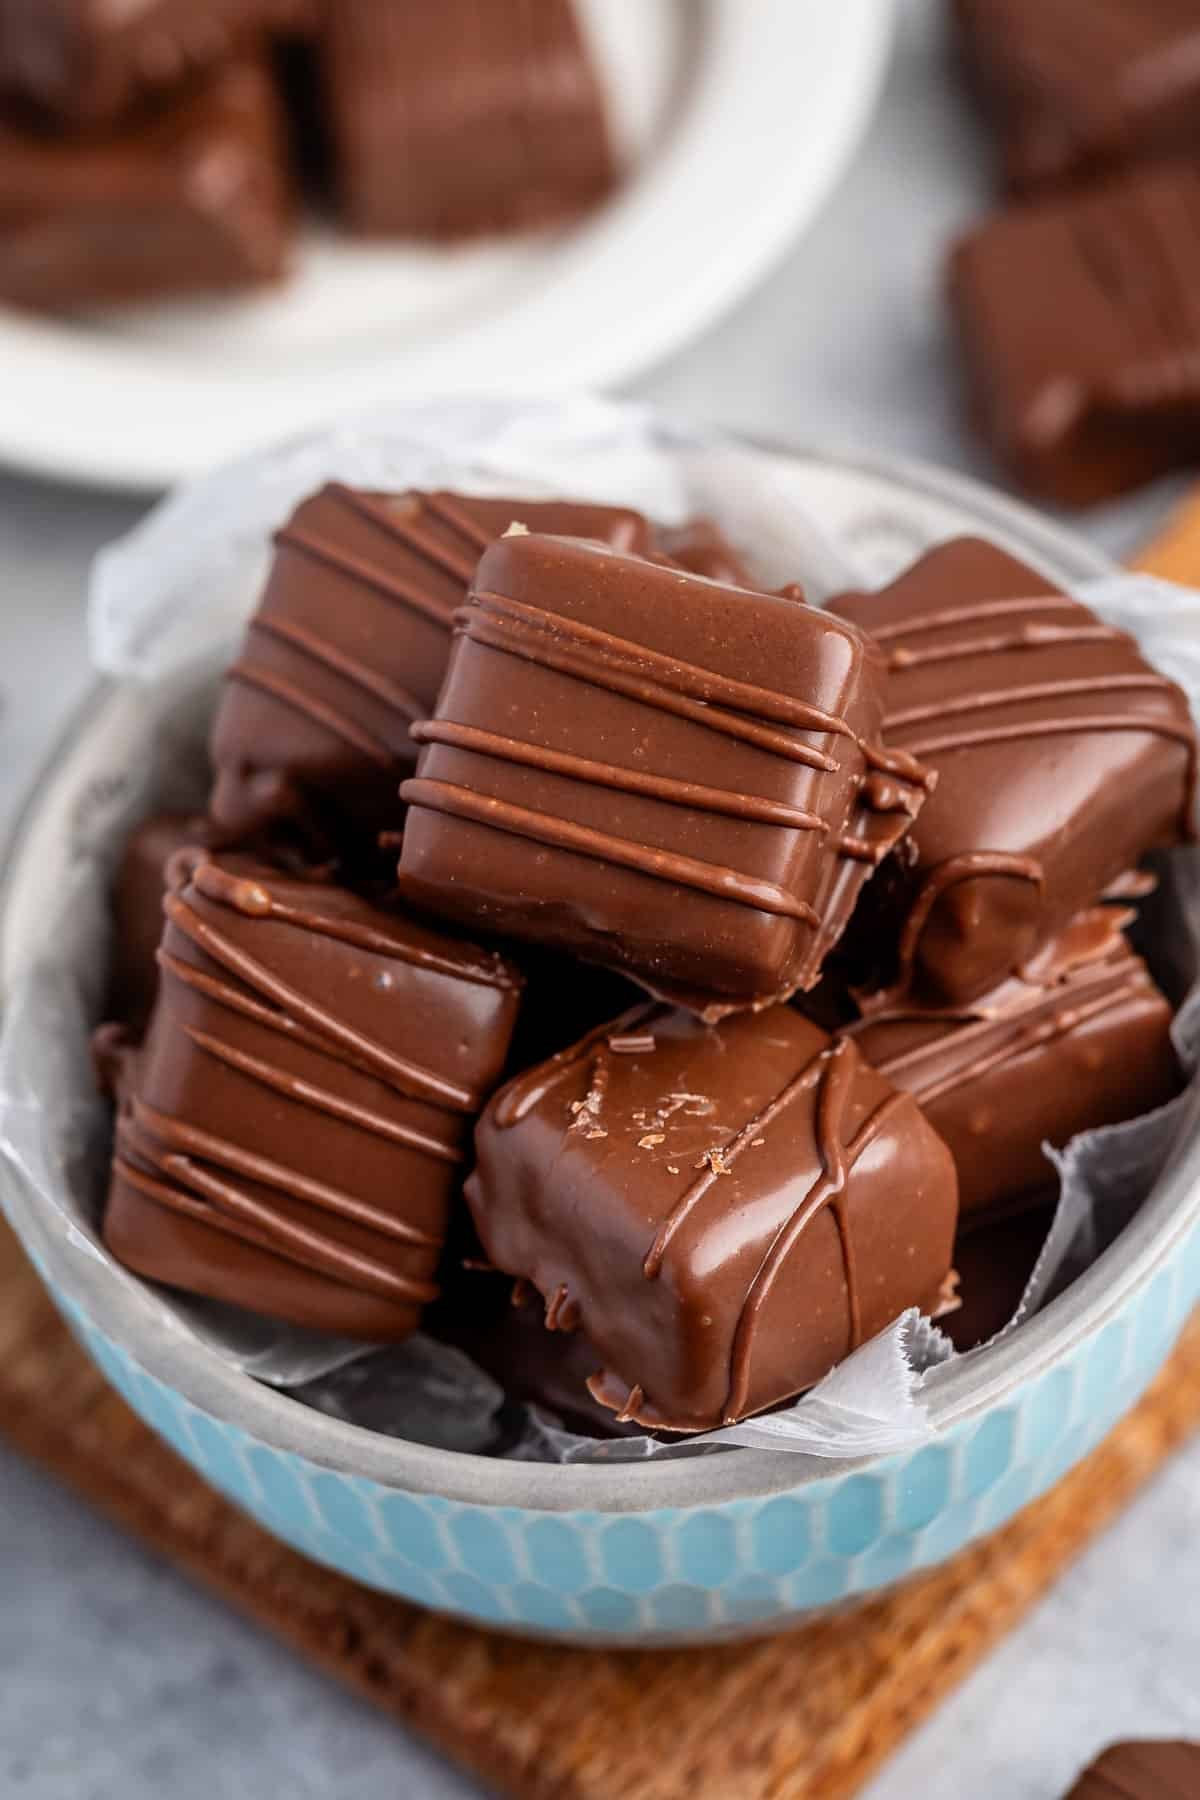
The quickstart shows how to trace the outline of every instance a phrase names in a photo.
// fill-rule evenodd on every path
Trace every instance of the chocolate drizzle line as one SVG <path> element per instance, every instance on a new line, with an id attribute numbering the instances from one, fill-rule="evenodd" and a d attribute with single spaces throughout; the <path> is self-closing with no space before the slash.
<path id="1" fill-rule="evenodd" d="M 378 1206 L 153 1108 L 133 1092 L 119 1127 L 116 1166 L 123 1180 L 156 1202 L 339 1280 L 399 1303 L 419 1306 L 437 1297 L 436 1285 L 405 1275 L 387 1260 L 349 1248 L 321 1231 L 282 1216 L 239 1186 L 237 1178 L 274 1190 L 398 1245 L 435 1253 L 442 1241 Z M 159 961 L 171 975 L 215 1003 L 386 1083 L 399 1092 L 451 1115 L 476 1111 L 481 1097 L 369 1040 L 296 991 L 196 912 L 179 891 L 189 882 L 199 896 L 253 919 L 285 925 L 435 971 L 503 986 L 500 976 L 464 959 L 463 965 L 422 946 L 397 943 L 365 922 L 326 916 L 277 900 L 263 878 L 234 874 L 197 851 L 184 851 L 171 860 L 164 908 L 169 919 L 218 970 L 214 973 L 160 949 Z M 465 1158 L 460 1146 L 416 1125 L 325 1089 L 207 1031 L 188 1025 L 186 1035 L 199 1050 L 252 1081 L 385 1140 L 442 1162 L 456 1164 Z M 232 985 L 223 970 L 245 986 Z"/>
<path id="2" fill-rule="evenodd" d="M 932 779 L 909 752 L 886 749 L 860 737 L 843 718 L 801 700 L 692 664 L 590 625 L 502 595 L 476 589 L 469 605 L 455 614 L 458 632 L 490 647 L 559 669 L 591 684 L 613 689 L 737 737 L 746 734 L 737 727 L 780 725 L 798 731 L 846 738 L 856 746 L 869 768 L 891 774 L 920 787 L 931 785 Z M 836 772 L 838 764 L 787 737 L 773 732 L 767 737 L 746 738 L 827 772 Z M 698 703 L 700 711 L 684 710 L 680 703 Z M 560 640 L 553 647 L 544 640 Z"/>
<path id="3" fill-rule="evenodd" d="M 392 748 L 327 698 L 255 661 L 251 647 L 256 633 L 276 639 L 359 688 L 409 722 L 419 718 L 422 704 L 399 683 L 389 680 L 308 628 L 261 611 L 250 623 L 246 649 L 228 672 L 229 678 L 261 690 L 345 742 L 381 767 L 393 767 L 398 759 Z M 324 497 L 364 519 L 395 542 L 404 546 L 450 577 L 464 590 L 471 580 L 479 551 L 491 540 L 460 508 L 428 496 L 413 497 L 409 505 L 414 515 L 423 510 L 465 539 L 471 550 L 464 556 L 422 530 L 409 518 L 404 503 L 388 504 L 334 482 L 324 489 Z M 275 533 L 275 544 L 339 574 L 418 615 L 448 634 L 451 630 L 458 594 L 449 603 L 426 591 L 417 580 L 406 579 L 375 562 L 355 555 L 294 521 Z"/>
<path id="4" fill-rule="evenodd" d="M 262 615 L 252 621 L 252 629 L 277 638 L 328 667 L 384 704 L 414 720 L 420 716 L 419 703 L 405 688 L 329 643 L 312 630 L 286 618 Z"/>
<path id="5" fill-rule="evenodd" d="M 416 743 L 436 743 L 531 767 L 586 783 L 737 818 L 826 833 L 829 825 L 820 816 L 776 800 L 724 790 L 563 753 L 478 728 L 438 718 L 413 726 L 411 735 Z"/>
<path id="6" fill-rule="evenodd" d="M 1021 721 L 919 741 L 913 748 L 913 755 L 932 755 L 999 742 L 1062 735 L 1081 735 L 1093 732 L 1135 731 L 1146 735 L 1167 737 L 1188 746 L 1195 759 L 1195 736 L 1193 728 L 1187 723 L 1166 717 L 1158 718 L 1134 714 L 1108 714 L 1065 719 Z"/>
<path id="7" fill-rule="evenodd" d="M 357 1062 L 408 1096 L 468 1115 L 478 1110 L 482 1096 L 394 1053 L 345 1024 L 315 1004 L 201 919 L 177 894 L 167 894 L 163 905 L 168 919 L 209 956 L 251 987 L 266 996 L 275 1006 L 310 1026 L 327 1047 L 330 1041 L 352 1052 Z"/>
<path id="8" fill-rule="evenodd" d="M 476 590 L 469 605 L 455 614 L 459 633 L 480 645 L 630 698 L 827 774 L 840 766 L 829 754 L 797 739 L 796 731 L 850 739 L 875 774 L 860 787 L 859 803 L 873 810 L 894 810 L 903 800 L 897 784 L 931 787 L 932 779 L 907 752 L 887 752 L 860 739 L 844 719 L 803 702 L 671 657 L 601 629 L 501 595 Z M 726 866 L 663 850 L 435 778 L 419 776 L 404 783 L 400 795 L 408 803 L 616 865 L 816 928 L 821 920 L 813 908 L 778 885 Z M 644 771 L 633 771 L 514 739 L 474 726 L 437 718 L 412 727 L 416 742 L 443 744 L 592 784 L 740 819 L 829 835 L 827 823 L 814 813 L 759 796 L 729 792 Z M 870 847 L 861 854 L 847 833 L 830 839 L 834 852 L 872 861 Z M 877 782 L 880 775 L 888 777 L 886 793 Z"/>
<path id="9" fill-rule="evenodd" d="M 915 650 L 901 645 L 889 654 L 888 663 L 890 670 L 905 670 L 985 654 L 996 654 L 1025 649 L 1059 648 L 1071 644 L 1111 641 L 1123 635 L 1115 628 L 1103 625 L 1059 626 L 1029 623 L 1010 633 L 959 641 Z"/>
<path id="10" fill-rule="evenodd" d="M 445 781 L 418 777 L 404 783 L 400 794 L 410 805 L 423 807 L 535 841 L 633 869 L 639 873 L 812 926 L 819 924 L 819 917 L 812 906 L 777 885 L 739 871 L 674 852 L 657 849 L 560 818 L 555 815 L 476 793 L 471 789 Z"/>
<path id="11" fill-rule="evenodd" d="M 953 606 L 878 626 L 872 635 L 890 648 L 887 660 L 894 677 L 902 679 L 908 671 L 939 662 L 1018 651 L 1054 651 L 1065 645 L 1122 641 L 1128 634 L 1096 620 L 1067 594 L 999 599 L 966 606 Z M 909 742 L 906 747 L 914 758 L 935 757 L 998 743 L 1104 732 L 1132 731 L 1174 740 L 1186 746 L 1189 758 L 1184 810 L 1184 834 L 1192 837 L 1192 817 L 1200 756 L 1192 722 L 1165 715 L 1112 713 L 1107 715 L 1021 719 L 941 733 Z M 1115 672 L 1018 685 L 992 692 L 983 691 L 890 712 L 884 721 L 886 732 L 904 732 L 933 720 L 1034 706 L 1046 701 L 1138 691 L 1171 691 L 1173 682 L 1149 668 L 1143 672 Z M 968 634 L 947 644 L 913 647 L 910 639 L 959 625 L 969 627 L 1000 619 L 1015 621 L 1012 632 Z M 1070 614 L 1070 623 L 1044 623 L 1036 616 L 1054 612 Z"/>
<path id="12" fill-rule="evenodd" d="M 863 1022 L 870 1027 L 913 1023 L 960 1022 L 957 1043 L 979 1043 L 979 1053 L 971 1060 L 961 1061 L 940 1080 L 905 1079 L 905 1087 L 925 1106 L 979 1079 L 1008 1060 L 1051 1043 L 1140 994 L 1154 991 L 1152 981 L 1144 967 L 1130 968 L 1124 959 L 1113 963 L 1117 945 L 1089 961 L 1079 962 L 1042 984 L 1023 976 L 1027 986 L 1044 985 L 1045 1000 L 1035 1013 L 1022 1006 L 1009 1013 L 1002 1004 L 992 1007 L 985 1004 L 941 1011 L 926 1011 L 901 1005 L 873 1013 Z M 909 1073 L 926 1061 L 937 1062 L 945 1040 L 937 1037 L 874 1063 L 878 1071 L 890 1078 Z M 855 1037 L 852 1026 L 846 1036 Z M 996 1038 L 995 1048 L 987 1047 Z"/>
<path id="13" fill-rule="evenodd" d="M 436 1286 L 417 1282 L 295 1222 L 281 1218 L 277 1212 L 202 1170 L 184 1155 L 168 1154 L 151 1164 L 170 1180 L 160 1180 L 148 1174 L 124 1152 L 128 1147 L 140 1160 L 147 1158 L 144 1144 L 129 1145 L 128 1129 L 119 1127 L 114 1170 L 131 1186 L 161 1206 L 227 1232 L 275 1255 L 282 1255 L 331 1278 L 405 1304 L 427 1304 L 438 1296 Z M 207 1192 L 208 1200 L 188 1191 L 189 1183 Z"/>
<path id="14" fill-rule="evenodd" d="M 732 1336 L 728 1390 L 723 1412 L 724 1423 L 732 1423 L 745 1412 L 756 1330 L 778 1275 L 811 1221 L 827 1206 L 833 1211 L 842 1251 L 849 1321 L 848 1355 L 862 1340 L 861 1306 L 852 1243 L 844 1208 L 849 1175 L 891 1113 L 908 1098 L 896 1092 L 885 1097 L 847 1145 L 843 1138 L 844 1117 L 861 1061 L 851 1039 L 844 1037 L 820 1050 L 720 1151 L 720 1159 L 691 1183 L 662 1223 L 642 1267 L 647 1281 L 659 1278 L 671 1242 L 719 1180 L 732 1169 L 741 1156 L 804 1092 L 818 1087 L 814 1108 L 814 1135 L 821 1171 L 800 1203 L 776 1233 L 748 1287 Z M 632 1400 L 626 1401 L 626 1411 L 637 1411 Z"/>
<path id="15" fill-rule="evenodd" d="M 1056 698 L 1090 697 L 1107 692 L 1159 690 L 1168 689 L 1173 685 L 1168 678 L 1148 671 L 1144 674 L 1112 674 L 1097 678 L 1070 677 L 1048 682 L 1018 686 L 993 692 L 983 691 L 904 710 L 889 715 L 885 723 L 888 729 L 899 729 L 941 717 L 952 717 L 1028 704 Z M 1148 720 L 1144 728 L 1150 729 L 1153 722 Z"/>
<path id="16" fill-rule="evenodd" d="M 330 706 L 294 683 L 270 671 L 259 668 L 242 657 L 229 668 L 226 678 L 258 689 L 297 711 L 349 744 L 372 761 L 383 767 L 391 767 L 397 759 L 386 745 L 335 708 Z"/>

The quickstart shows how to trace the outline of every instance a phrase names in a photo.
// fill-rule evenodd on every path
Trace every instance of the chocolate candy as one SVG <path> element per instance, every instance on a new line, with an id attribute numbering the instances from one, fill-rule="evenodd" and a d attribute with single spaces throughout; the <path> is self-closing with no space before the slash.
<path id="1" fill-rule="evenodd" d="M 1200 1790 L 1200 1744 L 1177 1741 L 1131 1741 L 1111 1746 L 1083 1773 L 1066 1800 L 1195 1800 Z"/>
<path id="2" fill-rule="evenodd" d="M 650 548 L 650 527 L 630 509 L 571 502 L 486 499 L 443 493 L 379 494 L 331 483 L 304 502 L 277 535 L 274 568 L 238 659 L 229 671 L 211 739 L 216 777 L 209 810 L 223 843 L 297 842 L 311 855 L 372 850 L 380 828 L 396 819 L 396 789 L 416 758 L 409 728 L 434 708 L 448 658 L 455 611 L 462 603 L 482 550 L 513 523 L 604 538 L 631 549 Z"/>
<path id="3" fill-rule="evenodd" d="M 112 891 L 113 948 L 107 1016 L 121 1022 L 133 1038 L 140 1038 L 149 1020 L 158 988 L 157 953 L 163 929 L 163 903 L 167 888 L 167 866 L 172 857 L 183 848 L 205 845 L 208 827 L 204 818 L 195 814 L 171 813 L 155 815 L 138 826 L 125 845 Z"/>
<path id="4" fill-rule="evenodd" d="M 520 534 L 500 539 L 482 557 L 434 717 L 412 731 L 423 748 L 417 776 L 400 790 L 410 806 L 400 861 L 400 888 L 422 907 L 623 970 L 651 991 L 716 1016 L 738 1006 L 762 1004 L 814 983 L 874 863 L 899 841 L 924 798 L 926 775 L 910 758 L 878 749 L 883 673 L 873 649 L 853 627 L 790 600 L 728 587 L 595 545 Z"/>
<path id="5" fill-rule="evenodd" d="M 1181 1080 L 1170 1036 L 1171 1009 L 1120 929 L 1133 916 L 1107 906 L 1080 915 L 1062 935 L 998 988 L 958 1008 L 925 1010 L 900 1002 L 849 1028 L 864 1058 L 896 1085 L 911 1093 L 954 1155 L 958 1171 L 960 1210 L 964 1218 L 1035 1203 L 1056 1180 L 1042 1149 L 1044 1141 L 1061 1148 L 1076 1133 L 1146 1113 L 1175 1096 Z"/>
<path id="6" fill-rule="evenodd" d="M 476 1131 L 477 1167 L 465 1190 L 486 1253 L 499 1269 L 530 1281 L 541 1292 L 551 1328 L 581 1331 L 605 1362 L 590 1391 L 622 1418 L 673 1431 L 699 1431 L 768 1408 L 818 1381 L 833 1364 L 912 1305 L 933 1308 L 949 1268 L 956 1213 L 955 1171 L 949 1153 L 911 1100 L 865 1063 L 852 1041 L 831 1039 L 790 1007 L 740 1015 L 709 1028 L 688 1013 L 648 1004 L 500 1090 Z"/>
<path id="7" fill-rule="evenodd" d="M 293 207 L 281 104 L 266 66 L 245 63 L 224 67 L 170 111 L 101 136 L 62 140 L 0 118 L 0 301 L 32 308 L 63 308 L 152 298 L 185 290 L 227 290 L 276 280 L 287 270 L 293 234 Z"/>
<path id="8" fill-rule="evenodd" d="M 1000 134 L 1005 175 L 1010 186 L 1020 191 L 1090 176 L 1131 159 L 1200 146 L 1200 21 L 1191 0 L 1057 0 L 1049 6 L 1036 0 L 955 0 L 954 11 L 967 69 Z"/>
<path id="9" fill-rule="evenodd" d="M 993 217 L 959 243 L 949 263 L 949 291 L 979 429 L 1022 484 L 1047 499 L 1080 506 L 1120 493 L 1167 470 L 1194 462 L 1200 435 L 1200 309 L 1193 255 L 1200 212 L 1200 172 L 1188 164 L 1139 170 L 1106 185 Z"/>
<path id="10" fill-rule="evenodd" d="M 266 29 L 297 31 L 315 23 L 316 0 L 122 0 L 119 5 L 92 0 L 0 0 L 0 92 L 7 88 L 72 123 L 109 122 L 141 97 L 173 86 L 187 76 L 251 47 Z"/>
<path id="11" fill-rule="evenodd" d="M 112 1032 L 101 1033 L 97 1054 L 120 1098 L 115 1155 L 104 1229 L 105 1242 L 118 1259 L 142 1275 L 297 1323 L 377 1341 L 407 1336 L 438 1291 L 434 1279 L 474 1117 L 503 1068 L 519 1000 L 520 978 L 500 957 L 451 940 L 411 920 L 378 912 L 342 889 L 285 878 L 251 862 L 186 852 L 171 864 L 158 1004 L 142 1051 L 124 1051 Z"/>
<path id="12" fill-rule="evenodd" d="M 450 240 L 483 233 L 548 225 L 575 217 L 607 197 L 618 179 L 601 90 L 571 0 L 442 0 L 435 6 L 397 4 L 382 0 L 339 0 L 327 10 L 323 41 L 328 111 L 339 169 L 341 202 L 348 224 L 360 233 Z"/>
<path id="13" fill-rule="evenodd" d="M 924 1003 L 958 1005 L 985 993 L 1022 965 L 1152 847 L 1176 844 L 1190 829 L 1196 743 L 1186 699 L 1177 686 L 1142 660 L 1135 643 L 1006 553 L 982 540 L 964 538 L 937 547 L 879 593 L 845 595 L 830 603 L 832 611 L 874 634 L 890 664 L 885 738 L 936 770 L 937 784 L 905 844 L 865 896 L 851 952 L 864 959 L 899 940 L 898 957 L 859 975 L 862 986 L 892 983 Z"/>

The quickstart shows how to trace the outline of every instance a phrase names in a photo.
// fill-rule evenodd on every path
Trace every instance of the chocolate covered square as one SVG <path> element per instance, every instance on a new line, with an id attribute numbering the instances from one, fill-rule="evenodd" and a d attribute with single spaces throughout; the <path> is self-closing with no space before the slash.
<path id="1" fill-rule="evenodd" d="M 215 780 L 209 808 L 219 837 L 228 844 L 297 843 L 310 855 L 346 854 L 360 863 L 374 852 L 377 833 L 397 820 L 396 792 L 417 759 L 409 728 L 435 706 L 449 655 L 455 611 L 464 600 L 482 550 L 513 523 L 610 540 L 626 549 L 650 548 L 650 527 L 631 509 L 579 502 L 486 498 L 440 492 L 381 493 L 332 482 L 304 501 L 276 534 L 272 571 L 239 655 L 226 677 L 211 740 Z"/>
<path id="2" fill-rule="evenodd" d="M 934 1309 L 949 1270 L 956 1215 L 956 1181 L 951 1156 L 912 1100 L 866 1064 L 852 1041 L 832 1039 L 790 1007 L 737 1015 L 708 1027 L 690 1013 L 650 1003 L 501 1089 L 476 1129 L 477 1166 L 465 1190 L 483 1245 L 496 1268 L 530 1282 L 542 1295 L 551 1327 L 581 1332 L 604 1363 L 590 1389 L 612 1411 L 654 1429 L 698 1432 L 770 1407 L 818 1381 L 835 1363 L 911 1306 Z"/>
<path id="3" fill-rule="evenodd" d="M 446 937 L 411 919 L 378 911 L 339 887 L 288 878 L 251 862 L 185 852 L 171 864 L 158 1000 L 144 1046 L 132 1051 L 109 1029 L 98 1036 L 97 1057 L 118 1099 L 115 1157 L 103 1231 L 116 1258 L 146 1277 L 297 1323 L 368 1339 L 399 1339 L 413 1330 L 432 1298 L 451 1204 L 462 1179 L 473 1121 L 504 1068 L 520 996 L 520 976 L 501 957 Z"/>
<path id="4" fill-rule="evenodd" d="M 925 1002 L 954 1005 L 977 998 L 1015 971 L 1153 848 L 1174 845 L 1190 833 L 1196 742 L 1186 698 L 1173 680 L 1146 662 L 1134 640 L 1005 551 L 980 539 L 962 538 L 937 546 L 881 591 L 840 596 L 829 608 L 873 635 L 888 660 L 887 743 L 918 758 L 936 772 L 937 783 L 900 852 L 871 885 L 847 949 L 862 987 L 897 987 Z"/>

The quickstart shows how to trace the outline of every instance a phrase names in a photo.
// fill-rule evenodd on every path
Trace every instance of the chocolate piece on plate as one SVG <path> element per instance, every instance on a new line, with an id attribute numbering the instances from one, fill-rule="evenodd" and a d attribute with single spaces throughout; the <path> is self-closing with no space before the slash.
<path id="1" fill-rule="evenodd" d="M 603 1405 L 653 1430 L 700 1431 L 771 1407 L 817 1382 L 836 1362 L 911 1306 L 936 1307 L 949 1269 L 956 1214 L 956 1180 L 950 1154 L 911 1100 L 865 1063 L 851 1040 L 834 1041 L 790 1007 L 736 1016 L 709 1027 L 685 1011 L 647 1004 L 503 1088 L 487 1109 L 476 1133 L 477 1165 L 465 1191 L 484 1247 L 493 1265 L 536 1286 L 556 1329 L 581 1331 L 605 1364 L 590 1388 Z"/>
<path id="2" fill-rule="evenodd" d="M 1018 192 L 1086 178 L 1136 159 L 1200 147 L 1200 16 L 1191 0 L 1059 0 L 1048 6 L 1035 0 L 956 0 L 953 8 L 967 71 L 999 134 L 1006 182 Z"/>
<path id="3" fill-rule="evenodd" d="M 1135 642 L 998 547 L 965 537 L 936 547 L 881 592 L 842 595 L 829 608 L 874 635 L 890 665 L 885 740 L 933 768 L 938 780 L 907 841 L 867 892 L 847 954 L 864 960 L 898 941 L 898 955 L 860 978 L 860 986 L 893 985 L 925 1004 L 957 1004 L 985 993 L 1024 963 L 1153 847 L 1174 845 L 1190 832 L 1196 744 L 1186 699 L 1176 684 L 1144 661 Z"/>
<path id="4" fill-rule="evenodd" d="M 206 844 L 207 823 L 202 815 L 166 812 L 147 819 L 134 830 L 127 841 L 118 866 L 112 892 L 113 948 L 107 1016 L 120 1021 L 132 1037 L 140 1038 L 150 1018 L 158 986 L 157 952 L 163 932 L 163 903 L 167 888 L 167 865 L 180 849 Z"/>
<path id="5" fill-rule="evenodd" d="M 1171 1008 L 1121 931 L 1132 915 L 1102 906 L 1078 916 L 1061 936 L 989 994 L 955 1008 L 924 1009 L 902 1001 L 849 1028 L 865 1059 L 897 1085 L 912 1093 L 956 1158 L 962 1219 L 1037 1203 L 1057 1183 L 1042 1149 L 1044 1142 L 1060 1148 L 1078 1132 L 1132 1118 L 1168 1102 L 1179 1090 L 1181 1077 L 1170 1034 Z"/>
<path id="6" fill-rule="evenodd" d="M 141 1275 L 290 1321 L 366 1339 L 395 1340 L 411 1332 L 431 1299 L 451 1202 L 461 1181 L 473 1120 L 502 1071 L 519 1001 L 520 977 L 499 956 L 453 941 L 412 920 L 379 912 L 342 889 L 283 877 L 250 861 L 183 852 L 171 865 L 158 1003 L 142 1050 L 127 1050 L 112 1027 L 98 1033 L 97 1060 L 118 1098 L 116 1147 L 104 1228 L 105 1243 L 117 1258 Z"/>
<path id="7" fill-rule="evenodd" d="M 1187 163 L 1141 169 L 1103 185 L 992 217 L 959 242 L 950 259 L 949 296 L 963 351 L 974 416 L 983 435 L 1021 483 L 1049 501 L 1083 505 L 1113 496 L 1200 457 L 1200 257 L 1200 170 Z"/>
<path id="8" fill-rule="evenodd" d="M 73 124 L 107 123 L 140 99 L 175 86 L 186 78 L 254 47 L 266 31 L 299 32 L 315 24 L 316 0 L 118 0 L 0 0 L 0 90 L 13 92 Z"/>
<path id="9" fill-rule="evenodd" d="M 1180 1740 L 1154 1741 L 1143 1740 L 1119 1743 L 1106 1750 L 1081 1776 L 1066 1800 L 1195 1800 L 1200 1791 L 1200 1744 Z"/>
<path id="10" fill-rule="evenodd" d="M 400 889 L 429 910 L 621 970 L 654 992 L 715 1016 L 813 986 L 874 865 L 901 839 L 925 797 L 926 775 L 911 758 L 878 747 L 884 675 L 878 653 L 854 627 L 791 600 L 721 585 L 666 566 L 561 537 L 503 537 L 484 554 L 464 613 L 435 717 L 413 728 L 423 750 L 416 778 L 401 789 L 409 804 L 400 863 Z"/>
<path id="11" fill-rule="evenodd" d="M 222 67 L 167 112 L 98 135 L 61 139 L 31 127 L 15 113 L 0 114 L 0 302 L 35 309 L 70 309 L 95 304 L 147 300 L 191 292 L 232 290 L 274 281 L 286 272 L 294 233 L 293 206 L 282 106 L 266 65 L 247 62 Z"/>
<path id="12" fill-rule="evenodd" d="M 323 36 L 325 86 L 345 221 L 367 235 L 445 240 L 563 223 L 595 206 L 610 195 L 618 180 L 602 88 L 571 0 L 441 0 L 437 6 L 410 6 L 390 0 L 338 0 L 326 13 Z"/>
<path id="13" fill-rule="evenodd" d="M 363 860 L 373 851 L 379 831 L 397 819 L 396 789 L 417 758 L 409 728 L 435 706 L 449 654 L 455 614 L 463 602 L 481 552 L 513 524 L 601 538 L 633 551 L 650 547 L 650 527 L 633 510 L 566 500 L 487 499 L 441 492 L 374 493 L 332 482 L 304 501 L 276 535 L 275 563 L 238 659 L 228 673 L 212 736 L 212 758 L 217 776 L 209 806 L 220 841 L 230 844 L 296 842 L 318 857 L 339 849 Z"/>

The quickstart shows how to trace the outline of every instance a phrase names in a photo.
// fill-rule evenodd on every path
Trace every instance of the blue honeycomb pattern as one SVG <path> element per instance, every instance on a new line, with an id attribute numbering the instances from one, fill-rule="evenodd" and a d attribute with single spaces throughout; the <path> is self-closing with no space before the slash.
<path id="1" fill-rule="evenodd" d="M 917 1453 L 882 1460 L 870 1471 L 799 1485 L 793 1493 L 625 1514 L 583 1510 L 557 1513 L 459 1503 L 340 1473 L 275 1448 L 200 1409 L 147 1373 L 60 1292 L 56 1297 L 74 1330 L 130 1405 L 210 1482 L 279 1537 L 314 1559 L 379 1589 L 480 1624 L 579 1642 L 660 1644 L 715 1640 L 782 1626 L 807 1612 L 879 1588 L 941 1561 L 1002 1523 L 1059 1479 L 1097 1443 L 1154 1377 L 1200 1291 L 1200 1235 L 1197 1231 L 1165 1269 L 1054 1367 Z"/>

